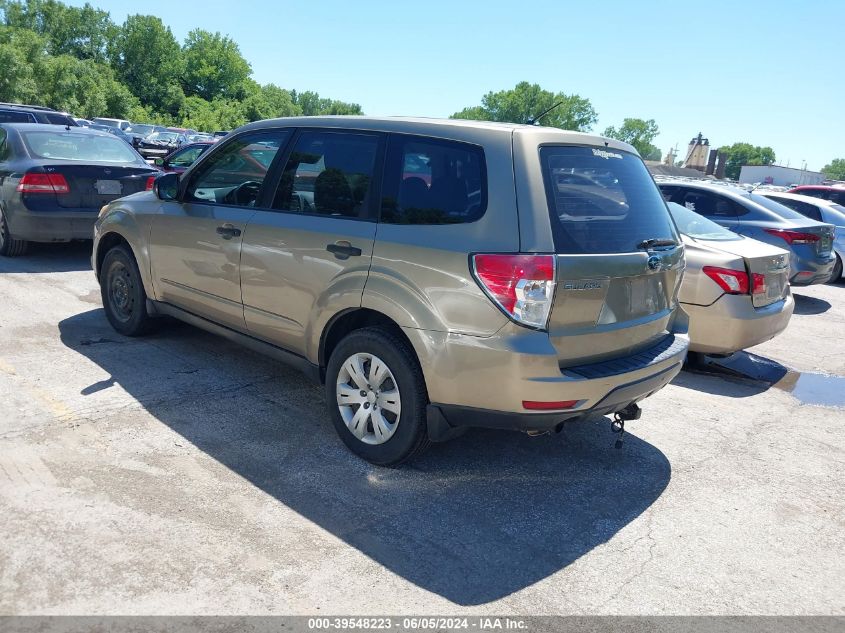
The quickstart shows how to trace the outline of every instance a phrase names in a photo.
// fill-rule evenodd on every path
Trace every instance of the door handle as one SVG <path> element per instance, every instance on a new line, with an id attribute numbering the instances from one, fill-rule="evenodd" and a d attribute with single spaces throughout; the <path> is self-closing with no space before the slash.
<path id="1" fill-rule="evenodd" d="M 233 237 L 238 237 L 243 233 L 240 229 L 231 224 L 226 223 L 222 226 L 218 226 L 216 229 L 216 233 L 221 236 L 225 239 L 230 239 Z"/>
<path id="2" fill-rule="evenodd" d="M 334 254 L 337 259 L 347 259 L 351 256 L 362 256 L 362 249 L 352 246 L 348 241 L 343 240 L 327 245 L 326 250 Z"/>

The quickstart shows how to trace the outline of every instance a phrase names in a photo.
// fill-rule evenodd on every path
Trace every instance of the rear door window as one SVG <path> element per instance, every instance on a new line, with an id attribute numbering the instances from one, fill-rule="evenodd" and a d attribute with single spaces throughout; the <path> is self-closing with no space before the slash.
<path id="1" fill-rule="evenodd" d="M 543 146 L 540 152 L 556 252 L 564 254 L 589 254 L 633 252 L 638 250 L 638 244 L 647 239 L 669 239 L 680 241 L 661 194 L 641 159 L 634 155 L 620 150 L 573 146 Z"/>
<path id="2" fill-rule="evenodd" d="M 375 187 L 375 177 L 381 135 L 374 134 L 310 131 L 304 131 L 298 136 L 288 159 L 274 198 L 273 208 L 283 211 L 362 219 L 372 219 L 374 210 L 373 203 Z"/>
<path id="3" fill-rule="evenodd" d="M 392 134 L 386 164 L 380 222 L 394 224 L 450 224 L 472 222 L 484 215 L 487 202 L 485 160 L 483 150 L 478 146 L 460 142 L 397 134 Z"/>
<path id="4" fill-rule="evenodd" d="M 823 221 L 820 210 L 814 205 L 794 199 L 777 197 L 773 197 L 771 198 L 780 204 L 790 208 L 807 217 L 819 221 Z"/>

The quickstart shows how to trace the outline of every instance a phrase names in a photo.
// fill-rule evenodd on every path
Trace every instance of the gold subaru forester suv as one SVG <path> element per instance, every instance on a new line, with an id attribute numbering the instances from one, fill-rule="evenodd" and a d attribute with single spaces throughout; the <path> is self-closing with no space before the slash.
<path id="1" fill-rule="evenodd" d="M 534 434 L 560 428 L 564 422 L 591 414 L 616 414 L 621 421 L 639 416 L 637 402 L 665 386 L 680 370 L 687 351 L 686 319 L 676 299 L 684 268 L 683 246 L 657 187 L 633 148 L 616 140 L 537 126 L 407 118 L 313 117 L 261 121 L 239 128 L 207 152 L 184 175 L 161 174 L 151 190 L 116 200 L 103 208 L 96 224 L 93 260 L 107 317 L 117 332 L 130 336 L 143 334 L 158 315 L 170 315 L 297 366 L 325 386 L 330 415 L 342 440 L 353 452 L 378 465 L 397 464 L 471 426 L 514 429 Z"/>

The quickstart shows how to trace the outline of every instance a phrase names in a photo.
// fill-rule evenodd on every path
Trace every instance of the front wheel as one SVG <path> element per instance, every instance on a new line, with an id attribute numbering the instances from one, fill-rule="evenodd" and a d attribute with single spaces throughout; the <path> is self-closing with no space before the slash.
<path id="1" fill-rule="evenodd" d="M 382 466 L 396 465 L 415 457 L 429 447 L 426 422 L 427 391 L 422 373 L 413 351 L 406 341 L 393 333 L 381 328 L 367 328 L 350 333 L 335 347 L 328 364 L 326 378 L 326 395 L 331 417 L 337 432 L 348 448 L 369 462 Z"/>
<path id="2" fill-rule="evenodd" d="M 146 295 L 135 258 L 127 246 L 119 245 L 110 249 L 105 256 L 100 273 L 101 297 L 106 315 L 113 328 L 120 333 L 127 336 L 138 336 L 148 332 L 152 320 L 146 309 Z"/>

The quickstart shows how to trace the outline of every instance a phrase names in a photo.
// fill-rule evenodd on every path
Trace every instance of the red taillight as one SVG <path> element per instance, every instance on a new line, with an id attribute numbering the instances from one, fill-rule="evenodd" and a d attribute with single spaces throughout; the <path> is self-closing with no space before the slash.
<path id="1" fill-rule="evenodd" d="M 752 282 L 751 294 L 754 295 L 762 294 L 766 294 L 767 290 L 765 280 L 765 275 L 757 273 L 751 273 Z"/>
<path id="2" fill-rule="evenodd" d="M 554 410 L 571 409 L 576 406 L 579 401 L 577 400 L 572 400 L 568 401 L 556 401 L 552 402 L 542 401 L 522 401 L 523 408 L 530 410 Z"/>
<path id="3" fill-rule="evenodd" d="M 152 190 L 156 176 L 149 176 L 146 182 L 145 190 L 148 191 Z"/>
<path id="4" fill-rule="evenodd" d="M 748 275 L 745 271 L 741 271 L 709 266 L 703 266 L 703 272 L 714 281 L 728 294 L 748 294 L 749 290 L 749 280 Z"/>
<path id="5" fill-rule="evenodd" d="M 22 193 L 28 193 L 65 194 L 69 193 L 70 189 L 65 177 L 61 174 L 43 173 L 25 173 L 17 185 L 16 190 Z"/>
<path id="6" fill-rule="evenodd" d="M 764 229 L 765 232 L 769 234 L 780 238 L 784 240 L 789 244 L 806 244 L 818 242 L 821 237 L 815 234 L 798 231 L 782 229 Z"/>
<path id="7" fill-rule="evenodd" d="M 473 273 L 477 281 L 492 299 L 508 314 L 518 322 L 538 328 L 546 327 L 553 299 L 555 283 L 555 259 L 553 255 L 477 254 L 472 257 Z"/>

